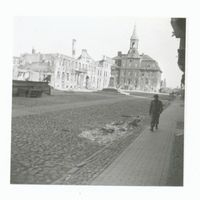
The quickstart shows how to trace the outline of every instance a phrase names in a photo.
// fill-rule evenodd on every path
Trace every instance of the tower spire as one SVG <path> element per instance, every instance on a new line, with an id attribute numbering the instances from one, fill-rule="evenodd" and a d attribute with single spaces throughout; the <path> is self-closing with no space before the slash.
<path id="1" fill-rule="evenodd" d="M 135 22 L 133 32 L 131 38 L 132 39 L 138 39 L 136 30 L 137 26 L 136 28 L 136 24 Z"/>
<path id="2" fill-rule="evenodd" d="M 139 40 L 137 36 L 136 29 L 136 24 L 134 24 L 134 29 L 130 39 L 130 48 L 128 54 L 137 55 L 139 55 L 138 50 L 138 46 Z"/>
<path id="3" fill-rule="evenodd" d="M 76 39 L 73 39 L 72 42 L 72 57 L 75 57 L 76 53 L 75 42 L 76 44 Z"/>

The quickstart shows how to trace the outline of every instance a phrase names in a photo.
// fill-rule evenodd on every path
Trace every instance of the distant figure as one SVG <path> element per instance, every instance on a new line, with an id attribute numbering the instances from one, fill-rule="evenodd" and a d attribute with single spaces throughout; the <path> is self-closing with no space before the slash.
<path id="1" fill-rule="evenodd" d="M 153 131 L 155 126 L 156 129 L 158 129 L 159 119 L 160 115 L 163 110 L 163 105 L 161 101 L 160 102 L 159 97 L 156 93 L 156 95 L 154 95 L 154 100 L 151 101 L 151 103 L 149 113 L 151 117 L 151 129 L 149 130 Z"/>

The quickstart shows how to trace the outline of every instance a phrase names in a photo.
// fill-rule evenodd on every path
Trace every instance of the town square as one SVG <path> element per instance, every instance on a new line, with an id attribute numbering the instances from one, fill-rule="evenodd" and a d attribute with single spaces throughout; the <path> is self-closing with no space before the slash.
<path id="1" fill-rule="evenodd" d="M 126 24 L 123 17 L 120 23 L 127 28 L 122 34 L 106 31 L 102 34 L 94 35 L 86 29 L 80 31 L 81 38 L 75 28 L 81 29 L 81 19 L 59 18 L 16 17 L 15 26 L 16 31 L 15 48 L 17 54 L 13 56 L 11 147 L 11 165 L 10 180 L 11 184 L 95 185 L 164 186 L 183 186 L 184 118 L 185 78 L 185 40 L 186 18 L 142 19 L 127 18 Z M 63 42 L 57 47 L 52 35 L 51 40 L 45 39 L 37 44 L 32 41 L 39 41 L 36 35 L 45 33 L 46 38 L 51 37 L 44 31 L 48 31 L 48 22 L 54 23 L 55 19 L 55 25 L 63 31 L 58 32 L 54 39 L 68 41 L 66 53 L 62 49 Z M 105 28 L 100 22 L 106 19 L 86 19 L 88 29 Z M 118 31 L 118 25 L 114 18 L 107 20 L 108 25 L 115 27 Z M 114 34 L 126 37 L 120 40 L 115 40 L 115 35 L 108 45 L 106 37 L 111 38 Z M 20 34 L 22 27 L 27 31 L 26 37 Z M 63 33 L 69 34 L 69 37 L 62 36 Z M 83 35 L 87 31 L 91 36 Z M 95 49 L 101 49 L 102 55 Z M 30 45 L 22 43 L 27 40 Z M 151 30 L 147 29 L 151 24 Z M 31 26 L 30 30 L 26 27 Z"/>

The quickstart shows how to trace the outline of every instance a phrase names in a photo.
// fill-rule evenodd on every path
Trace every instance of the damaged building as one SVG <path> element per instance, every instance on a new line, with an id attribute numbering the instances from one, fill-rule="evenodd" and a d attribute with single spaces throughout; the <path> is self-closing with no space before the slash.
<path id="1" fill-rule="evenodd" d="M 139 54 L 138 48 L 139 40 L 136 33 L 136 27 L 135 25 L 133 33 L 130 39 L 130 48 L 127 54 L 123 54 L 119 51 L 117 56 L 113 58 L 115 61 L 116 66 L 112 69 L 114 70 L 113 74 L 116 74 L 115 79 L 115 84 L 117 88 L 128 90 L 135 90 L 151 92 L 158 92 L 160 88 L 161 76 L 162 71 L 161 70 L 156 60 L 155 60 L 149 56 L 144 54 Z"/>
<path id="2" fill-rule="evenodd" d="M 73 47 L 72 52 L 72 56 L 73 57 L 57 53 L 53 54 L 47 54 L 36 52 L 33 48 L 31 53 L 22 54 L 20 57 L 13 57 L 13 80 L 30 81 L 43 82 L 47 81 L 51 87 L 59 90 L 78 89 L 100 90 L 104 88 L 108 87 L 111 71 L 110 73 L 112 63 L 110 58 L 103 56 L 102 60 L 96 61 L 89 55 L 86 49 L 83 49 L 81 55 L 77 58 L 75 58 L 75 52 Z"/>

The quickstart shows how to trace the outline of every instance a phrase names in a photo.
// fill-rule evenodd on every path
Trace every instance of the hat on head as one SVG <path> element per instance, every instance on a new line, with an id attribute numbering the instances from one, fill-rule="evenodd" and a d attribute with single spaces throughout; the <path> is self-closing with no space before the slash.
<path id="1" fill-rule="evenodd" d="M 154 98 L 158 98 L 159 97 L 156 93 L 154 96 Z"/>

